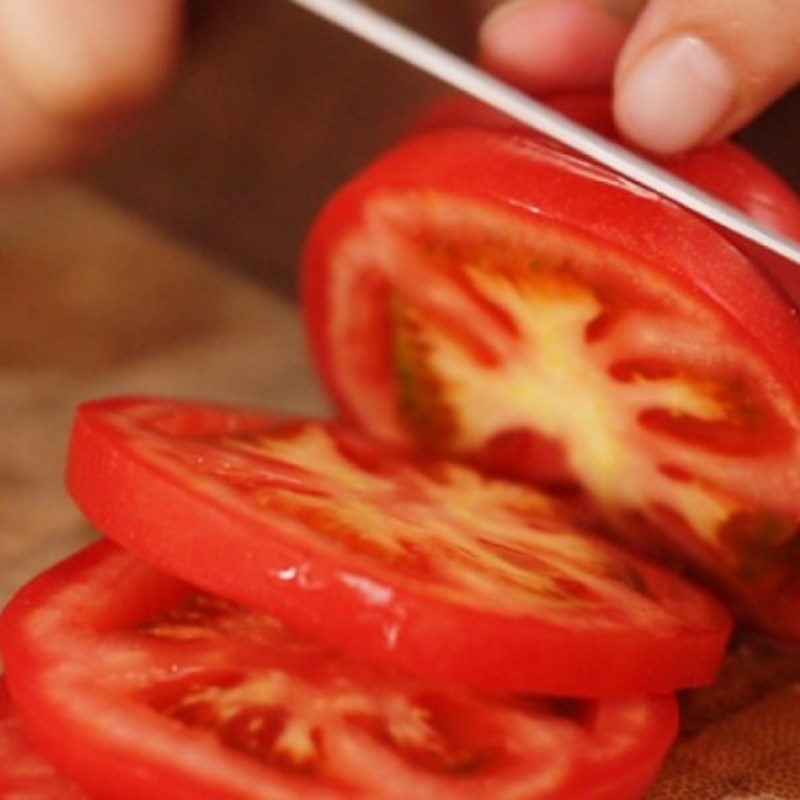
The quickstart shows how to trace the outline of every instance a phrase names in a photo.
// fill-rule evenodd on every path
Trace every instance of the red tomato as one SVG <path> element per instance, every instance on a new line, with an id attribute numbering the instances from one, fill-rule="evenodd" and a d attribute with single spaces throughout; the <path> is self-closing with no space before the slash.
<path id="1" fill-rule="evenodd" d="M 10 687 L 31 739 L 62 769 L 100 800 L 297 800 L 517 800 L 630 800 L 641 797 L 675 735 L 677 716 L 673 698 L 570 701 L 527 697 L 492 699 L 450 686 L 425 683 L 376 669 L 292 633 L 276 620 L 193 590 L 104 542 L 55 568 L 22 591 L 3 616 L 0 634 Z"/>
<path id="2" fill-rule="evenodd" d="M 470 468 L 446 461 L 408 461 L 341 427 L 314 422 L 284 420 L 254 412 L 177 402 L 121 399 L 88 404 L 79 411 L 69 457 L 68 486 L 81 508 L 102 531 L 150 562 L 202 588 L 273 614 L 322 640 L 419 675 L 497 691 L 520 691 L 586 697 L 662 692 L 710 681 L 718 668 L 731 622 L 721 605 L 677 577 L 566 523 L 560 508 L 536 490 L 500 480 L 486 479 Z"/>
<path id="3" fill-rule="evenodd" d="M 716 230 L 674 204 L 535 138 L 509 131 L 458 129 L 423 135 L 394 149 L 333 198 L 313 229 L 305 256 L 305 305 L 312 346 L 328 387 L 349 422 L 393 445 L 476 459 L 484 467 L 581 497 L 613 533 L 648 551 L 684 562 L 726 594 L 742 617 L 780 635 L 800 638 L 800 536 L 800 328 L 794 307 Z"/>
<path id="4" fill-rule="evenodd" d="M 740 146 L 728 139 L 713 145 L 673 157 L 657 159 L 650 154 L 640 153 L 674 174 L 745 213 L 768 229 L 800 241 L 800 199 L 782 178 Z M 456 127 L 491 128 L 537 136 L 516 120 L 470 97 L 455 95 L 432 106 L 418 121 L 414 129 L 416 134 Z M 541 99 L 558 111 L 612 140 L 621 141 L 612 116 L 610 95 L 603 92 L 584 92 L 549 96 Z M 753 246 L 721 229 L 722 235 L 734 239 L 738 246 L 754 256 L 769 277 L 778 284 L 796 304 L 800 305 L 800 269 L 780 262 L 763 250 L 753 252 Z"/>
<path id="5" fill-rule="evenodd" d="M 0 682 L 0 797 L 4 800 L 88 800 L 83 792 L 56 773 L 55 769 L 33 750 L 23 736 L 21 723 L 8 694 L 4 683 Z"/>
<path id="6" fill-rule="evenodd" d="M 677 156 L 659 159 L 658 163 L 675 174 L 745 213 L 766 227 L 800 242 L 800 200 L 789 185 L 776 173 L 733 141 L 724 140 L 715 144 Z M 612 139 L 620 139 L 612 118 L 610 97 L 603 93 L 587 93 L 551 97 L 548 101 L 555 109 Z"/>
<path id="7" fill-rule="evenodd" d="M 800 200 L 789 185 L 776 173 L 733 141 L 724 140 L 713 145 L 673 157 L 656 159 L 650 154 L 643 154 L 675 174 L 747 214 L 765 226 L 788 237 L 800 240 Z M 417 134 L 457 127 L 490 128 L 535 134 L 516 120 L 470 97 L 455 95 L 432 106 L 418 121 L 412 132 Z M 554 109 L 612 140 L 621 140 L 613 120 L 610 96 L 603 92 L 586 92 L 548 96 L 541 99 Z"/>

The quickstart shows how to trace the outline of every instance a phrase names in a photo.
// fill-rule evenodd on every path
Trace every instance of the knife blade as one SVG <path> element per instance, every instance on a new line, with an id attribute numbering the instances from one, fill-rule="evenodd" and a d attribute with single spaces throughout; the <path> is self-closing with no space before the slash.
<path id="1" fill-rule="evenodd" d="M 394 143 L 438 100 L 453 96 L 450 86 L 292 2 L 264 4 L 263 0 L 194 0 L 188 6 L 188 38 L 177 79 L 161 104 L 85 166 L 80 178 L 93 191 L 154 224 L 166 234 L 211 256 L 210 262 L 291 297 L 297 292 L 299 250 L 314 215 L 336 189 Z M 475 0 L 364 0 L 387 15 L 464 58 L 472 51 L 479 14 Z M 741 134 L 749 147 L 800 189 L 800 157 L 794 145 L 800 135 L 800 91 L 795 91 L 774 106 Z M 774 272 L 782 272 L 782 284 L 794 284 L 794 296 L 800 297 L 800 271 L 789 259 L 775 257 Z M 772 254 L 762 246 L 756 254 L 762 264 Z"/>
<path id="2" fill-rule="evenodd" d="M 737 242 L 760 262 L 781 285 L 797 285 L 797 268 L 800 264 L 800 244 L 767 230 L 742 213 L 631 152 L 559 114 L 380 12 L 355 0 L 289 0 L 297 5 L 438 79 L 573 149 L 635 182 L 660 194 L 709 220 L 733 234 Z"/>

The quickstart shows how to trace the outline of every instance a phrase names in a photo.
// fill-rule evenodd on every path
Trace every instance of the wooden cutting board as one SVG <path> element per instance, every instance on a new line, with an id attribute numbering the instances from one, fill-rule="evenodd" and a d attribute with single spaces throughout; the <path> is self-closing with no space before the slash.
<path id="1" fill-rule="evenodd" d="M 309 370 L 296 311 L 287 304 L 243 282 L 77 188 L 58 184 L 0 197 L 0 442 L 0 598 L 4 598 L 26 577 L 91 536 L 62 490 L 64 453 L 74 406 L 83 399 L 122 392 L 191 396 L 312 412 L 323 406 Z"/>

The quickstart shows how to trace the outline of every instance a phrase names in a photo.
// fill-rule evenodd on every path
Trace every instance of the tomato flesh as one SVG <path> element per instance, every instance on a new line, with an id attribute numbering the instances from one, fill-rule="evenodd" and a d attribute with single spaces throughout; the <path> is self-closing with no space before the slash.
<path id="1" fill-rule="evenodd" d="M 21 723 L 4 683 L 0 681 L 0 796 L 6 800 L 87 800 L 87 796 L 79 789 L 65 779 L 31 747 L 24 736 Z"/>
<path id="2" fill-rule="evenodd" d="M 722 140 L 711 145 L 672 157 L 658 159 L 659 165 L 683 179 L 745 213 L 764 226 L 785 236 L 800 240 L 800 199 L 782 177 L 732 140 Z M 453 128 L 489 128 L 534 135 L 528 128 L 512 118 L 470 97 L 454 95 L 436 103 L 423 113 L 412 131 L 415 135 Z M 605 91 L 583 91 L 548 95 L 538 98 L 555 110 L 613 141 L 623 140 L 612 117 L 612 97 Z M 800 299 L 800 279 L 789 279 L 783 286 L 796 302 Z M 636 149 L 633 143 L 625 142 L 626 147 Z M 653 154 L 642 153 L 652 161 Z"/>
<path id="3" fill-rule="evenodd" d="M 561 506 L 535 489 L 484 476 L 470 468 L 447 460 L 408 459 L 340 425 L 278 418 L 233 408 L 144 399 L 118 399 L 87 404 L 79 410 L 70 451 L 67 485 L 83 511 L 105 533 L 152 563 L 196 585 L 254 608 L 271 612 L 305 632 L 369 658 L 425 676 L 491 690 L 590 697 L 668 691 L 713 680 L 730 630 L 730 618 L 717 602 L 682 579 L 569 523 Z"/>
<path id="4" fill-rule="evenodd" d="M 312 799 L 417 800 L 482 798 L 544 800 L 624 800 L 642 797 L 676 731 L 675 700 L 664 697 L 594 701 L 565 701 L 532 697 L 490 698 L 444 684 L 430 683 L 379 670 L 292 632 L 282 622 L 190 588 L 136 560 L 109 543 L 101 543 L 58 566 L 23 590 L 4 613 L 0 635 L 11 690 L 31 738 L 57 765 L 100 800 L 186 800 L 190 798 L 268 800 Z"/>
<path id="5" fill-rule="evenodd" d="M 342 191 L 323 213 L 308 243 L 305 270 L 307 320 L 316 357 L 333 395 L 349 421 L 392 445 L 471 459 L 487 469 L 575 497 L 615 535 L 648 552 L 686 564 L 726 594 L 741 616 L 779 634 L 800 637 L 797 603 L 800 542 L 800 329 L 791 304 L 739 253 L 709 227 L 677 207 L 546 144 L 511 132 L 454 130 L 422 136 L 397 148 Z"/>

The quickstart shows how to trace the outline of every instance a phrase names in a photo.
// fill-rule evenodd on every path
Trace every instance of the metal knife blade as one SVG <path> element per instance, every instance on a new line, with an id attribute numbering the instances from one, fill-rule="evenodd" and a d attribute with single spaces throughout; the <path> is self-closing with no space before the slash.
<path id="1" fill-rule="evenodd" d="M 393 143 L 434 100 L 452 95 L 452 89 L 437 79 L 294 4 L 259 0 L 195 0 L 188 5 L 190 34 L 178 79 L 160 107 L 84 169 L 82 178 L 93 189 L 212 256 L 212 261 L 288 295 L 295 291 L 299 249 L 314 214 L 335 189 Z M 364 0 L 402 24 L 439 43 L 459 69 L 475 70 L 449 53 L 470 53 L 479 16 L 476 0 Z M 800 159 L 794 145 L 800 135 L 800 92 L 794 92 L 743 132 L 748 145 L 800 188 Z M 800 271 L 788 258 L 774 256 L 773 269 L 800 292 Z M 759 245 L 760 263 L 773 254 Z M 531 108 L 529 99 L 516 97 Z"/>
<path id="2" fill-rule="evenodd" d="M 783 282 L 782 261 L 791 262 L 792 268 L 800 265 L 800 244 L 764 229 L 743 214 L 620 146 L 568 119 L 383 14 L 355 0 L 289 0 L 294 3 L 361 38 L 379 48 L 564 144 L 640 184 L 655 191 L 719 225 L 744 240 L 768 251 L 771 257 L 765 260 L 765 267 L 778 273 L 774 276 Z"/>

